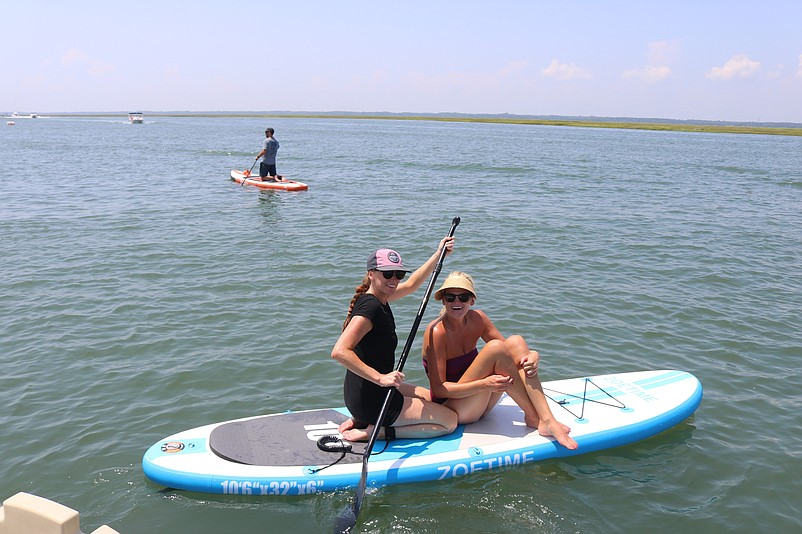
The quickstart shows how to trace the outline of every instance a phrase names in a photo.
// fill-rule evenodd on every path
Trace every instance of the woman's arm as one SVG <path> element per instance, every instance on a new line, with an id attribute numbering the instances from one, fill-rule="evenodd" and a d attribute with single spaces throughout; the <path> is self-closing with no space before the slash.
<path id="1" fill-rule="evenodd" d="M 539 356 L 538 352 L 527 348 L 524 354 L 513 354 L 517 361 L 518 366 L 523 369 L 528 377 L 535 376 L 538 372 L 539 360 Z M 472 310 L 479 314 L 483 322 L 483 330 L 482 339 L 486 342 L 495 339 L 506 341 L 506 339 L 498 330 L 486 314 L 478 310 Z M 518 336 L 512 336 L 510 340 L 516 346 L 518 345 L 517 340 L 525 344 L 524 340 Z"/>
<path id="2" fill-rule="evenodd" d="M 486 342 L 496 339 L 501 341 L 505 341 L 505 337 L 500 332 L 486 314 L 480 310 L 472 310 L 481 318 L 482 324 L 482 333 L 481 338 Z"/>
<path id="3" fill-rule="evenodd" d="M 332 350 L 331 357 L 336 360 L 352 372 L 369 381 L 384 387 L 398 387 L 403 381 L 404 377 L 403 373 L 396 371 L 387 374 L 383 374 L 363 362 L 353 350 L 359 342 L 372 328 L 372 322 L 364 316 L 354 316 L 341 334 Z"/>
<path id="4" fill-rule="evenodd" d="M 426 280 L 433 271 L 439 259 L 441 250 L 445 247 L 447 256 L 453 251 L 454 241 L 454 237 L 444 237 L 441 241 L 435 253 L 422 265 L 397 286 L 396 291 L 389 297 L 389 301 L 393 301 L 414 293 Z"/>

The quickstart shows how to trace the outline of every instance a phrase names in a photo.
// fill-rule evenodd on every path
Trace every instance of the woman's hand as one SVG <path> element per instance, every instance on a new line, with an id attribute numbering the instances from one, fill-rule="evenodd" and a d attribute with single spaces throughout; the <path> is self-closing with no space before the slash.
<path id="1" fill-rule="evenodd" d="M 495 392 L 502 392 L 509 388 L 513 383 L 513 377 L 509 376 L 501 375 L 491 375 L 483 379 L 485 386 Z"/>
<path id="2" fill-rule="evenodd" d="M 454 236 L 448 236 L 443 238 L 440 243 L 438 247 L 438 252 L 442 250 L 444 246 L 446 249 L 446 256 L 450 255 L 453 251 L 454 243 Z"/>
<path id="3" fill-rule="evenodd" d="M 404 374 L 399 371 L 394 371 L 380 376 L 378 384 L 383 387 L 399 387 L 403 383 L 404 379 Z"/>
<path id="4" fill-rule="evenodd" d="M 521 360 L 521 365 L 527 377 L 532 377 L 538 374 L 539 359 L 539 355 L 537 351 L 530 350 L 529 354 Z"/>

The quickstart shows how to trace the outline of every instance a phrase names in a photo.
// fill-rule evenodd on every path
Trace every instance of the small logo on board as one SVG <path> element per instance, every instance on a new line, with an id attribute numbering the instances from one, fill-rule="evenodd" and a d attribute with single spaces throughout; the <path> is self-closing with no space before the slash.
<path id="1" fill-rule="evenodd" d="M 174 453 L 182 451 L 185 447 L 184 442 L 165 442 L 161 447 L 161 451 L 165 453 Z"/>

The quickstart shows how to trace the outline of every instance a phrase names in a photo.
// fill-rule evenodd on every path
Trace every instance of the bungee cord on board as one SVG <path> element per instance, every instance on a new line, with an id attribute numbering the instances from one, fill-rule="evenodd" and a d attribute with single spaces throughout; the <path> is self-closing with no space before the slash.
<path id="1" fill-rule="evenodd" d="M 584 385 L 584 389 L 582 397 L 573 394 L 561 392 L 553 389 L 544 387 L 544 392 L 549 391 L 559 395 L 563 395 L 577 399 L 582 399 L 582 404 L 579 416 L 566 407 L 570 402 L 565 399 L 558 400 L 547 394 L 545 396 L 564 409 L 573 416 L 578 419 L 583 419 L 586 402 L 592 402 L 616 408 L 626 409 L 626 405 L 611 394 L 599 386 L 589 378 L 585 378 Z M 592 384 L 598 390 L 617 403 L 617 405 L 612 404 L 598 400 L 592 399 L 587 397 L 588 383 Z"/>

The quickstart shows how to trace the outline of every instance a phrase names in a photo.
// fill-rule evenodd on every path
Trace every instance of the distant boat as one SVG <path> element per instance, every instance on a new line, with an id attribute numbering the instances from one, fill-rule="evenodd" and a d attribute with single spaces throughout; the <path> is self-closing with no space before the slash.
<path id="1" fill-rule="evenodd" d="M 132 124 L 143 124 L 144 120 L 143 115 L 143 113 L 139 112 L 132 112 L 130 113 L 129 114 L 129 122 Z"/>
<path id="2" fill-rule="evenodd" d="M 7 121 L 7 126 L 14 126 L 16 123 L 13 121 Z"/>

